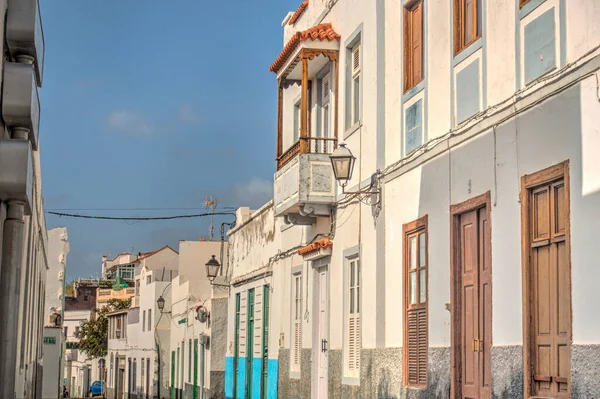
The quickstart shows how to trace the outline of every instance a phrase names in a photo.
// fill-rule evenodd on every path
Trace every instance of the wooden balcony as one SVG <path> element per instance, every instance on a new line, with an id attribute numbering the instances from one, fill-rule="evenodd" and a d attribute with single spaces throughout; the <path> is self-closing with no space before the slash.
<path id="1" fill-rule="evenodd" d="M 301 153 L 324 154 L 330 154 L 337 146 L 337 138 L 309 137 L 302 137 L 282 154 L 277 159 L 277 171 L 285 165 L 297 155 Z"/>

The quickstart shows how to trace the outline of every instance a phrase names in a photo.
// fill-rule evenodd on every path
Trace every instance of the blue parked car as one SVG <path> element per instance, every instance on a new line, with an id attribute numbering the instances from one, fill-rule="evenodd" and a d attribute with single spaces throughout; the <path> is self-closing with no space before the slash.
<path id="1" fill-rule="evenodd" d="M 103 382 L 98 380 L 98 381 L 93 382 L 90 388 L 89 392 L 92 397 L 98 396 L 102 396 L 104 393 L 104 384 Z"/>

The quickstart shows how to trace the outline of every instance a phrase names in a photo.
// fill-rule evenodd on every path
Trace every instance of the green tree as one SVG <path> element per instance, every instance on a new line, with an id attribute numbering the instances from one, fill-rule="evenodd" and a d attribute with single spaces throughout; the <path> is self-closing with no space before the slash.
<path id="1" fill-rule="evenodd" d="M 129 308 L 130 304 L 130 299 L 126 300 L 110 299 L 108 304 L 100 309 L 95 309 L 95 316 L 88 321 L 81 321 L 80 328 L 76 335 L 79 340 L 79 349 L 86 354 L 86 356 L 92 359 L 105 357 L 107 355 L 108 337 L 108 320 L 106 314 L 115 311 Z"/>
<path id="2" fill-rule="evenodd" d="M 65 285 L 65 296 L 73 297 L 74 295 L 74 283 L 73 281 Z"/>

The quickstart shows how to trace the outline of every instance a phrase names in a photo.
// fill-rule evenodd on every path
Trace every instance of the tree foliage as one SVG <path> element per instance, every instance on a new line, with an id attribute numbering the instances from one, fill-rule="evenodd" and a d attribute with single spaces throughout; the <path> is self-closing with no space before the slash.
<path id="1" fill-rule="evenodd" d="M 115 311 L 129 308 L 130 304 L 130 299 L 126 300 L 110 299 L 108 304 L 100 309 L 95 309 L 95 316 L 88 321 L 81 321 L 79 330 L 75 335 L 79 340 L 79 348 L 89 359 L 102 358 L 107 355 L 108 337 L 108 320 L 106 314 Z"/>
<path id="2" fill-rule="evenodd" d="M 65 285 L 65 295 L 71 297 L 75 296 L 74 295 L 74 283 L 73 281 Z"/>

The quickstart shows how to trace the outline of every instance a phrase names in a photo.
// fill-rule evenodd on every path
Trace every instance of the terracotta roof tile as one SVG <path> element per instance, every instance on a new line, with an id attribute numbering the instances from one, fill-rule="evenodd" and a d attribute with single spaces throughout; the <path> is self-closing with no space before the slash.
<path id="1" fill-rule="evenodd" d="M 308 6 L 309 0 L 304 0 L 295 12 L 290 19 L 288 23 L 289 25 L 293 25 L 300 17 Z"/>
<path id="2" fill-rule="evenodd" d="M 327 41 L 340 40 L 340 35 L 333 30 L 330 23 L 324 23 L 300 32 L 296 32 L 284 47 L 281 53 L 269 68 L 270 71 L 277 73 L 297 48 L 301 42 L 311 40 Z"/>
<path id="3" fill-rule="evenodd" d="M 298 254 L 303 256 L 316 251 L 320 249 L 327 249 L 332 247 L 333 246 L 333 242 L 328 238 L 323 238 L 325 239 L 318 240 L 298 250 Z"/>

